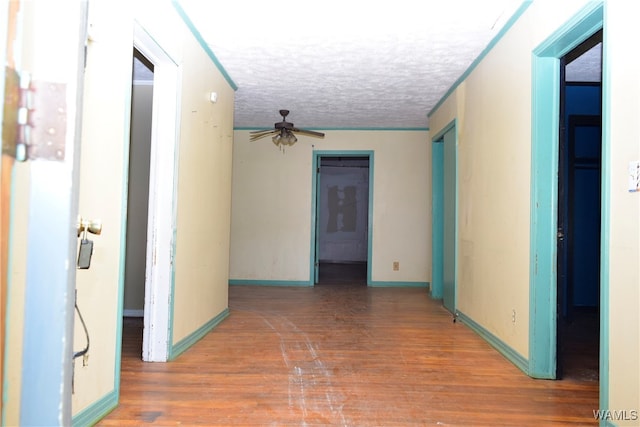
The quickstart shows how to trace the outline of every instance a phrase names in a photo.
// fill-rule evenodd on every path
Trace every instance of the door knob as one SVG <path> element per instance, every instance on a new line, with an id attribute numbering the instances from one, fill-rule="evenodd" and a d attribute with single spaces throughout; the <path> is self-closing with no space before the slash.
<path id="1" fill-rule="evenodd" d="M 94 220 L 87 220 L 79 218 L 77 226 L 77 233 L 79 237 L 82 232 L 87 232 L 98 235 L 101 234 L 102 228 L 102 223 L 100 219 Z"/>

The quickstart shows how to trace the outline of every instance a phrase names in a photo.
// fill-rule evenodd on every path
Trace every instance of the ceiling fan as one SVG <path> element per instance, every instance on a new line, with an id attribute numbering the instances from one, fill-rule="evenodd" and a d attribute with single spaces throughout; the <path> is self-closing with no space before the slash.
<path id="1" fill-rule="evenodd" d="M 275 145 L 279 147 L 288 145 L 290 146 L 296 143 L 297 139 L 295 133 L 303 135 L 311 136 L 320 138 L 324 138 L 324 133 L 302 129 L 296 128 L 293 123 L 286 121 L 286 118 L 289 113 L 289 110 L 285 110 L 279 110 L 279 112 L 282 117 L 282 121 L 274 124 L 274 129 L 269 129 L 253 131 L 250 132 L 250 141 L 254 141 L 269 135 L 273 135 L 272 140 Z"/>

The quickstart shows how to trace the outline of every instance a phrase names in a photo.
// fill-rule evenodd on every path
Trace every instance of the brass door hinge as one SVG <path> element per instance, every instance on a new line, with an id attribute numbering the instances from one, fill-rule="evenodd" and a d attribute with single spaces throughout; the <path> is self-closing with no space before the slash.
<path id="1" fill-rule="evenodd" d="M 32 80 L 29 74 L 16 72 L 13 68 L 5 67 L 5 92 L 2 128 L 2 153 L 11 156 L 20 161 L 40 159 L 58 161 L 63 161 L 65 157 L 65 146 L 67 117 L 66 90 L 65 84 Z"/>

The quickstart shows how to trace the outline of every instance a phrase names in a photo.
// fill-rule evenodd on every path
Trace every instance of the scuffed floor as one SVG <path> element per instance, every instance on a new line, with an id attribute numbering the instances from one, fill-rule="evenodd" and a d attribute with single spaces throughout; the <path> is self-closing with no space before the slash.
<path id="1" fill-rule="evenodd" d="M 453 323 L 450 313 L 443 309 L 440 302 L 431 300 L 423 288 L 370 288 L 361 285 L 331 284 L 311 288 L 234 286 L 230 287 L 230 316 L 204 338 L 174 361 L 166 364 L 140 362 L 140 329 L 129 328 L 133 335 L 124 337 L 120 406 L 98 424 L 104 425 L 311 426 L 411 426 L 415 425 L 486 426 L 597 425 L 592 414 L 598 403 L 598 381 L 570 379 L 559 381 L 535 380 L 529 378 L 462 323 Z"/>

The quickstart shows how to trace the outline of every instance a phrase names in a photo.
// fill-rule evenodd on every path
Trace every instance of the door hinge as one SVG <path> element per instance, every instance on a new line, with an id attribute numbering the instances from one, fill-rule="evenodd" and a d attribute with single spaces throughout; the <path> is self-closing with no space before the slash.
<path id="1" fill-rule="evenodd" d="M 32 80 L 28 73 L 20 73 L 12 68 L 6 67 L 5 72 L 5 94 L 2 127 L 2 153 L 21 161 L 40 159 L 58 161 L 63 161 L 65 157 L 66 127 L 67 121 L 66 84 Z"/>

